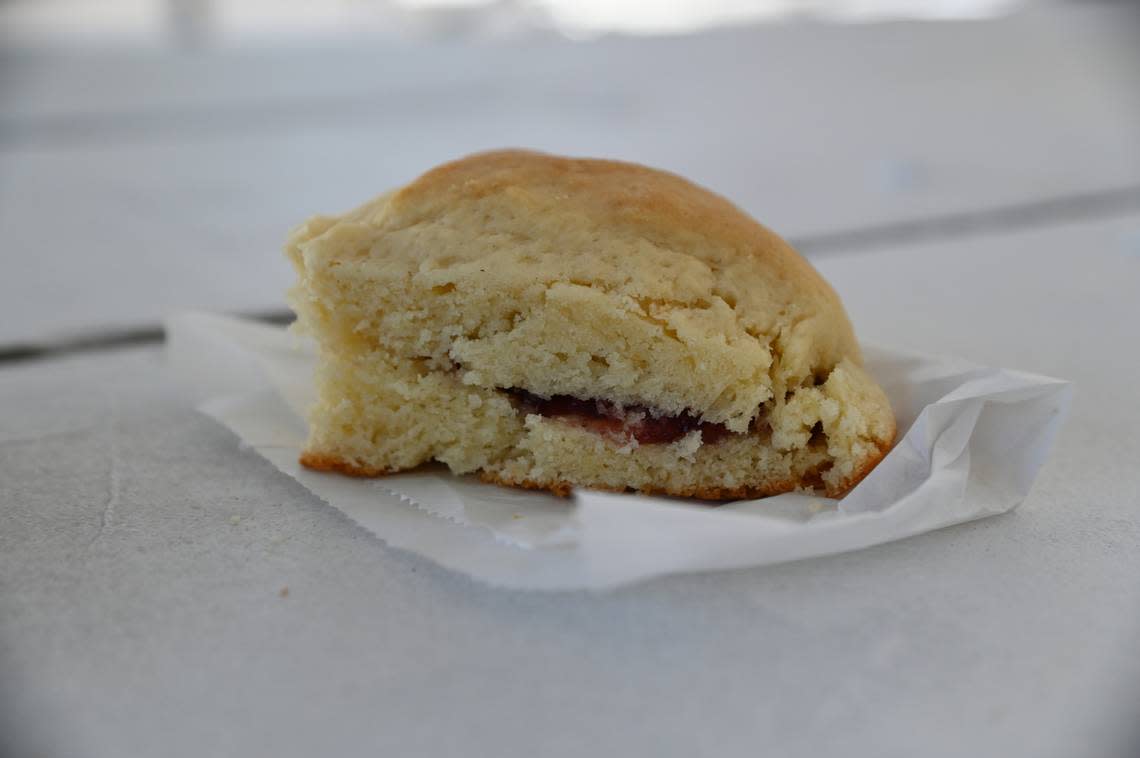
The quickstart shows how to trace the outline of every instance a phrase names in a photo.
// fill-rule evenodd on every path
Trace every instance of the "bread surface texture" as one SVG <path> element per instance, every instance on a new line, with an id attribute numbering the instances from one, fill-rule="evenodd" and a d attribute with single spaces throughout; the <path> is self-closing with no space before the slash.
<path id="1" fill-rule="evenodd" d="M 756 497 L 802 488 L 839 496 L 863 477 L 888 450 L 896 429 L 887 398 L 863 368 L 853 329 L 835 292 L 790 245 L 721 197 L 672 174 L 629 163 L 567 158 L 510 150 L 478 154 L 446 164 L 339 217 L 316 216 L 293 231 L 285 249 L 299 276 L 290 298 L 301 328 L 314 336 L 319 346 L 318 400 L 309 417 L 310 437 L 301 461 L 311 467 L 369 476 L 406 470 L 433 460 L 495 482 L 567 492 L 572 486 L 639 491 L 717 499 Z M 540 402 L 553 397 L 598 402 L 596 414 L 550 413 Z M 677 421 L 677 432 L 662 441 L 645 442 L 638 425 Z"/>

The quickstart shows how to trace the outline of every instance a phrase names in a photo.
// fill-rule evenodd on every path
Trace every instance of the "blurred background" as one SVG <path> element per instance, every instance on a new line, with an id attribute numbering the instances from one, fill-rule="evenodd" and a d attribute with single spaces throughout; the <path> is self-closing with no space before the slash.
<path id="1" fill-rule="evenodd" d="M 0 0 L 0 348 L 12 355 L 114 335 L 152 337 L 163 314 L 186 307 L 279 315 L 291 274 L 278 250 L 288 229 L 312 213 L 342 211 L 443 161 L 480 149 L 509 146 L 633 160 L 671 169 L 725 194 L 814 257 L 903 242 L 1131 213 L 1140 208 L 1140 16 L 1132 3 L 991 0 L 338 0 Z"/>

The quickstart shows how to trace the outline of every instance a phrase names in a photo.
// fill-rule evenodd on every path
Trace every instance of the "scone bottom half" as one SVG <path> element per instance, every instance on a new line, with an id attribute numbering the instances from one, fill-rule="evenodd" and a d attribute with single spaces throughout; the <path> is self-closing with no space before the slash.
<path id="1" fill-rule="evenodd" d="M 864 369 L 852 327 L 834 290 L 788 244 L 724 199 L 675 175 L 624 162 L 565 158 L 524 151 L 496 151 L 453 161 L 340 217 L 315 216 L 292 233 L 285 249 L 299 276 L 290 300 L 298 315 L 297 328 L 313 335 L 319 347 L 316 403 L 311 411 L 304 466 L 359 476 L 381 476 L 439 460 L 457 474 L 474 472 L 487 481 L 566 494 L 574 487 L 644 492 L 718 500 L 761 497 L 799 489 L 839 497 L 864 477 L 887 452 L 895 436 L 894 416 L 882 390 Z"/>

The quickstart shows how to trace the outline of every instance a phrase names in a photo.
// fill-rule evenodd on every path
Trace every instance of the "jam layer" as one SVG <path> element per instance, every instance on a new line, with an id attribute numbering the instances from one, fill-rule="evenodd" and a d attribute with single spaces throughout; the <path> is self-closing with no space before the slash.
<path id="1" fill-rule="evenodd" d="M 706 423 L 687 411 L 677 415 L 663 415 L 643 406 L 623 406 L 601 399 L 582 399 L 566 395 L 560 395 L 544 398 L 522 390 L 510 389 L 509 393 L 522 410 L 547 417 L 558 418 L 598 433 L 618 438 L 635 439 L 640 444 L 664 444 L 673 442 L 696 430 L 701 430 L 703 444 L 715 442 L 732 433 L 722 424 Z"/>

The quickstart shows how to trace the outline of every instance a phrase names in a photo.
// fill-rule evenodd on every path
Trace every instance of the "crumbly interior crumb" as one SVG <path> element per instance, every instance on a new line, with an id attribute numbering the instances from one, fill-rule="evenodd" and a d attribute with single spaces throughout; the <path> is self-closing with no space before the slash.
<path id="1" fill-rule="evenodd" d="M 791 393 L 783 402 L 773 402 L 763 430 L 730 435 L 706 445 L 697 430 L 670 444 L 645 444 L 595 432 L 566 420 L 518 410 L 508 393 L 464 385 L 456 372 L 427 370 L 413 363 L 394 361 L 375 350 L 327 358 L 319 373 L 320 399 L 311 416 L 310 450 L 335 458 L 364 473 L 405 470 L 431 460 L 441 461 L 458 473 L 481 471 L 507 483 L 563 482 L 580 486 L 693 493 L 715 489 L 771 494 L 806 486 L 837 492 L 858 472 L 860 462 L 877 451 L 876 442 L 866 439 L 868 418 L 848 401 L 863 380 L 859 368 L 847 365 L 836 368 L 822 387 L 805 387 Z"/>

